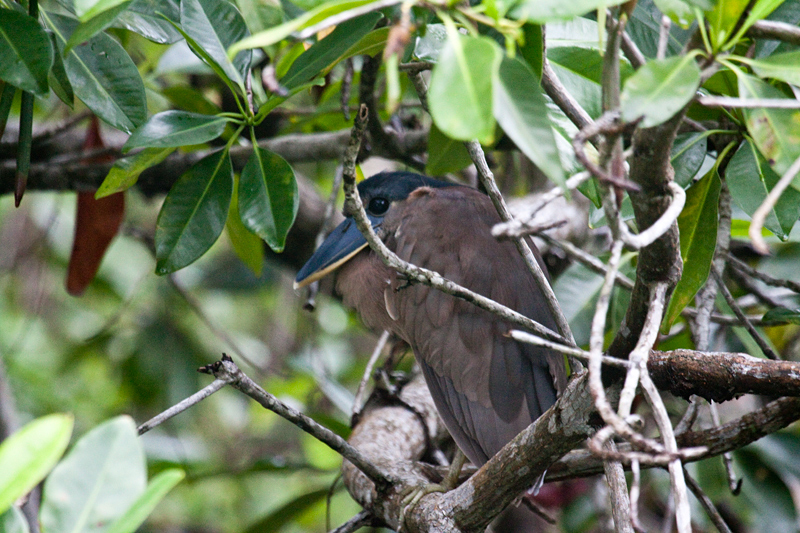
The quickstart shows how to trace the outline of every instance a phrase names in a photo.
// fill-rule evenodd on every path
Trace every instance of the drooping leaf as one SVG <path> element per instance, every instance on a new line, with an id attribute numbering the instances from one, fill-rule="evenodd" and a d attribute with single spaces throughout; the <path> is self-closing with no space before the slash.
<path id="1" fill-rule="evenodd" d="M 48 76 L 50 86 L 61 101 L 71 108 L 73 108 L 75 95 L 73 89 L 66 72 L 62 55 L 63 47 L 63 43 L 59 41 L 54 33 L 48 29 L 47 32 L 53 45 L 54 52 L 54 60 Z"/>
<path id="2" fill-rule="evenodd" d="M 125 0 L 97 13 L 89 18 L 80 18 L 81 22 L 74 31 L 67 42 L 64 48 L 67 52 L 75 46 L 80 44 L 86 41 L 96 34 L 111 26 L 116 20 L 118 16 L 130 6 L 132 0 Z"/>
<path id="3" fill-rule="evenodd" d="M 95 194 L 95 198 L 101 198 L 119 192 L 126 190 L 136 183 L 141 173 L 147 169 L 163 161 L 168 155 L 174 151 L 174 148 L 148 148 L 132 156 L 118 159 L 107 175 Z"/>
<path id="4" fill-rule="evenodd" d="M 262 239 L 257 235 L 246 228 L 241 220 L 238 204 L 238 187 L 239 180 L 235 178 L 233 194 L 226 224 L 227 233 L 235 253 L 239 258 L 257 277 L 261 275 L 264 261 L 264 249 Z"/>
<path id="5" fill-rule="evenodd" d="M 181 0 L 181 27 L 206 54 L 200 56 L 205 62 L 209 59 L 217 66 L 232 83 L 237 85 L 244 90 L 244 80 L 251 61 L 252 51 L 243 51 L 235 56 L 233 60 L 229 59 L 227 52 L 228 47 L 248 36 L 249 32 L 242 16 L 234 6 L 226 0 Z"/>
<path id="6" fill-rule="evenodd" d="M 538 79 L 526 63 L 517 58 L 513 59 L 505 57 L 501 62 L 493 88 L 494 99 L 493 108 L 495 118 L 505 132 L 515 143 L 520 150 L 550 179 L 557 185 L 564 185 L 565 179 L 548 114 L 547 106 Z"/>
<path id="7" fill-rule="evenodd" d="M 535 74 L 537 78 L 541 79 L 543 69 L 544 57 L 544 40 L 543 29 L 541 25 L 529 23 L 524 25 L 522 29 L 525 42 L 519 49 L 520 54 L 525 61 Z M 548 35 L 548 45 L 550 44 Z"/>
<path id="8" fill-rule="evenodd" d="M 649 61 L 626 80 L 621 96 L 621 107 L 623 120 L 631 121 L 643 117 L 640 127 L 645 128 L 660 124 L 671 118 L 693 99 L 701 80 L 701 73 L 692 54 Z"/>
<path id="9" fill-rule="evenodd" d="M 495 122 L 492 110 L 493 100 L 493 79 L 501 61 L 502 55 L 498 45 L 487 37 L 465 37 L 457 34 L 450 37 L 441 53 L 440 60 L 433 70 L 428 94 L 429 106 L 434 122 L 441 131 L 450 137 L 461 140 L 477 139 L 484 144 L 491 144 L 494 139 Z"/>
<path id="10" fill-rule="evenodd" d="M 748 131 L 759 150 L 778 174 L 783 174 L 800 155 L 800 110 L 792 109 L 757 108 L 743 110 Z M 738 78 L 739 84 L 739 93 L 741 98 L 762 98 L 785 99 L 785 95 L 778 89 L 757 78 L 741 74 Z M 800 189 L 800 180 L 794 180 L 793 187 Z"/>
<path id="11" fill-rule="evenodd" d="M 129 133 L 146 120 L 146 101 L 144 85 L 138 70 L 130 57 L 118 42 L 104 33 L 99 33 L 90 39 L 85 45 L 73 48 L 64 59 L 66 73 L 77 97 L 82 101 L 100 118 L 115 127 Z M 76 20 L 52 13 L 42 12 L 46 19 L 51 26 L 60 42 L 65 44 L 78 24 Z"/>
<path id="12" fill-rule="evenodd" d="M 50 472 L 64 452 L 69 442 L 73 426 L 73 419 L 71 415 L 61 414 L 54 414 L 39 418 L 27 424 L 0 444 L 0 514 L 4 513 L 15 501 L 29 492 Z"/>
<path id="13" fill-rule="evenodd" d="M 233 183 L 233 171 L 228 151 L 220 150 L 205 157 L 183 174 L 167 195 L 158 217 L 155 235 L 156 257 L 156 274 L 163 275 L 171 273 L 192 263 L 206 252 L 216 241 L 224 227 L 231 199 Z"/>
<path id="14" fill-rule="evenodd" d="M 715 167 L 700 180 L 687 190 L 685 206 L 678 219 L 680 237 L 681 255 L 683 262 L 683 273 L 672 295 L 662 323 L 662 331 L 668 331 L 674 321 L 707 280 L 716 248 L 718 217 L 718 202 L 721 183 Z"/>
<path id="15" fill-rule="evenodd" d="M 458 172 L 472 163 L 472 161 L 462 141 L 455 140 L 445 135 L 433 124 L 430 129 L 428 140 L 428 157 L 425 169 L 425 173 L 431 176 L 440 176 L 452 172 Z"/>
<path id="16" fill-rule="evenodd" d="M 542 23 L 568 19 L 594 11 L 623 3 L 624 0 L 575 0 L 568 2 L 561 0 L 523 0 L 510 10 L 509 15 L 512 18 L 531 22 Z"/>
<path id="17" fill-rule="evenodd" d="M 280 156 L 263 148 L 256 147 L 241 173 L 239 187 L 239 207 L 241 220 L 245 227 L 265 240 L 274 251 L 279 252 L 283 250 L 287 233 L 294 222 L 299 206 L 299 198 L 296 180 L 291 166 Z"/>
<path id="18" fill-rule="evenodd" d="M 50 532 L 103 531 L 127 510 L 146 488 L 146 469 L 144 453 L 133 420 L 127 416 L 120 416 L 95 427 L 81 438 L 46 479 L 40 517 L 43 530 Z"/>
<path id="19" fill-rule="evenodd" d="M 151 41 L 161 44 L 171 44 L 181 40 L 181 35 L 169 21 L 177 23 L 180 19 L 179 1 L 175 0 L 133 0 L 132 4 L 116 18 L 115 26 L 124 28 L 134 32 Z"/>
<path id="20" fill-rule="evenodd" d="M 23 90 L 42 95 L 48 92 L 48 73 L 53 62 L 54 53 L 51 40 L 36 20 L 24 13 L 9 9 L 0 9 L 0 79 L 5 81 Z"/>
<path id="21" fill-rule="evenodd" d="M 220 136 L 228 122 L 227 118 L 183 111 L 169 110 L 154 115 L 144 124 L 133 132 L 123 147 L 123 153 L 132 149 L 150 147 L 154 148 L 177 147 L 181 146 L 206 143 Z"/>
<path id="22" fill-rule="evenodd" d="M 128 509 L 125 513 L 116 520 L 106 533 L 134 533 L 150 514 L 167 493 L 185 477 L 185 473 L 182 469 L 173 468 L 161 472 L 149 482 L 146 489 Z"/>
<path id="23" fill-rule="evenodd" d="M 750 142 L 746 140 L 741 145 L 729 162 L 726 171 L 726 178 L 732 197 L 745 213 L 752 216 L 765 199 L 780 178 L 767 163 Z M 800 192 L 792 188 L 787 188 L 768 215 L 765 220 L 765 227 L 782 239 L 786 239 L 792 228 L 800 215 Z"/>
<path id="24" fill-rule="evenodd" d="M 310 80 L 325 70 L 344 53 L 369 33 L 375 25 L 383 16 L 379 13 L 368 13 L 338 25 L 328 36 L 313 45 L 296 59 L 281 80 L 281 85 L 290 90 Z"/>

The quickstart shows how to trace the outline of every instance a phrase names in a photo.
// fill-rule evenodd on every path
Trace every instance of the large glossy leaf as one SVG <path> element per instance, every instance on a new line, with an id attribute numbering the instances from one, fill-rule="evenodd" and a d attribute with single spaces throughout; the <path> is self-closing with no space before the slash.
<path id="1" fill-rule="evenodd" d="M 790 84 L 796 85 L 800 85 L 800 50 L 774 55 L 762 59 L 756 60 L 742 57 L 738 59 L 750 66 L 757 75 L 764 78 L 771 78 L 783 81 Z"/>
<path id="2" fill-rule="evenodd" d="M 63 454 L 69 442 L 74 420 L 70 415 L 53 414 L 31 421 L 0 444 L 0 514 L 4 513 L 15 501 L 29 492 L 47 475 Z"/>
<path id="3" fill-rule="evenodd" d="M 281 85 L 290 90 L 310 80 L 325 70 L 351 47 L 367 35 L 382 17 L 381 13 L 368 13 L 338 25 L 328 36 L 313 45 L 296 59 L 281 80 Z"/>
<path id="4" fill-rule="evenodd" d="M 549 62 L 567 90 L 593 119 L 602 115 L 602 92 L 600 82 L 600 77 L 602 69 L 602 56 L 600 51 L 583 48 L 566 46 L 547 50 L 547 55 Z"/>
<path id="5" fill-rule="evenodd" d="M 455 140 L 445 135 L 434 124 L 430 127 L 428 142 L 428 157 L 425 169 L 425 173 L 431 176 L 441 176 L 447 173 L 454 172 L 458 172 L 472 163 L 463 141 Z"/>
<path id="6" fill-rule="evenodd" d="M 171 273 L 192 263 L 206 252 L 218 238 L 225 224 L 231 199 L 233 183 L 233 170 L 227 150 L 221 150 L 207 156 L 192 167 L 178 180 L 166 197 L 157 220 L 155 236 L 156 256 L 157 261 L 156 274 L 163 275 Z"/>
<path id="7" fill-rule="evenodd" d="M 685 206 L 678 219 L 680 236 L 681 254 L 683 261 L 683 273 L 671 297 L 662 325 L 663 331 L 668 331 L 674 321 L 706 281 L 708 277 L 716 246 L 718 218 L 718 203 L 721 184 L 715 167 L 704 177 L 688 189 Z"/>
<path id="8" fill-rule="evenodd" d="M 128 9 L 118 16 L 115 25 L 132 31 L 154 42 L 162 44 L 170 44 L 181 40 L 181 35 L 168 20 L 178 23 L 180 19 L 180 12 L 178 0 L 134 0 Z"/>
<path id="9" fill-rule="evenodd" d="M 118 159 L 114 164 L 95 194 L 95 198 L 101 198 L 119 192 L 126 190 L 136 183 L 141 173 L 164 160 L 168 155 L 174 151 L 174 148 L 148 148 L 132 156 Z"/>
<path id="10" fill-rule="evenodd" d="M 770 163 L 778 174 L 783 174 L 800 155 L 800 110 L 768 108 L 743 109 L 747 128 L 755 144 L 764 156 Z M 740 98 L 768 98 L 781 99 L 786 98 L 782 92 L 759 79 L 748 75 L 738 75 Z M 800 179 L 793 182 L 794 187 L 800 189 Z"/>
<path id="11" fill-rule="evenodd" d="M 671 161 L 674 171 L 674 181 L 685 189 L 700 170 L 706 157 L 707 147 L 707 135 L 704 133 L 685 133 L 677 136 L 672 146 Z"/>
<path id="12" fill-rule="evenodd" d="M 279 253 L 284 248 L 286 236 L 294 221 L 299 205 L 299 198 L 296 180 L 291 166 L 277 154 L 256 146 L 252 154 L 241 173 L 239 187 L 239 207 L 241 220 L 245 227 L 265 240 L 272 249 Z"/>
<path id="13" fill-rule="evenodd" d="M 559 186 L 564 184 L 564 173 L 560 163 L 559 155 L 548 114 L 547 106 L 537 77 L 526 63 L 517 58 L 513 59 L 505 57 L 501 62 L 493 87 L 494 100 L 493 107 L 494 116 L 504 131 L 515 143 L 520 150 L 550 179 Z"/>
<path id="14" fill-rule="evenodd" d="M 244 264 L 254 273 L 256 277 L 260 276 L 263 268 L 264 260 L 264 248 L 262 239 L 257 235 L 246 228 L 241 220 L 238 204 L 238 179 L 234 180 L 234 189 L 226 225 L 227 234 L 230 240 L 235 253 Z"/>
<path id="15" fill-rule="evenodd" d="M 185 472 L 180 469 L 169 469 L 160 473 L 149 482 L 146 489 L 128 509 L 123 515 L 119 517 L 107 531 L 107 533 L 134 533 L 150 514 L 167 493 L 185 477 Z"/>
<path id="16" fill-rule="evenodd" d="M 38 94 L 45 94 L 48 90 L 48 75 L 54 54 L 51 40 L 35 19 L 23 13 L 13 10 L 0 8 L 0 79 L 26 91 Z"/>
<path id="17" fill-rule="evenodd" d="M 80 18 L 81 22 L 72 34 L 66 44 L 64 49 L 68 52 L 75 46 L 85 42 L 97 33 L 109 27 L 116 21 L 117 17 L 127 9 L 133 0 L 127 0 L 111 6 L 107 9 L 99 12 L 94 16 L 88 19 Z"/>
<path id="18" fill-rule="evenodd" d="M 491 144 L 494 139 L 495 122 L 492 110 L 493 100 L 493 80 L 502 58 L 502 54 L 497 44 L 487 37 L 467 37 L 456 34 L 449 38 L 432 73 L 428 97 L 432 118 L 439 129 L 451 138 L 462 140 L 478 139 L 482 144 Z"/>
<path id="19" fill-rule="evenodd" d="M 228 47 L 248 36 L 249 32 L 242 16 L 234 6 L 226 0 L 181 0 L 181 27 L 197 44 L 208 56 L 200 55 L 201 59 L 206 60 L 209 56 L 214 64 L 220 68 L 231 82 L 238 85 L 243 89 L 245 76 L 250 64 L 252 52 L 244 51 L 236 55 L 232 62 L 229 58 L 227 52 Z"/>
<path id="20" fill-rule="evenodd" d="M 752 216 L 765 199 L 780 178 L 772 169 L 749 141 L 744 141 L 731 159 L 726 170 L 726 177 L 733 199 L 748 215 Z M 765 227 L 782 239 L 786 239 L 792 228 L 800 215 L 800 192 L 792 188 L 787 188 L 781 196 L 765 220 Z"/>
<path id="21" fill-rule="evenodd" d="M 121 45 L 111 37 L 103 33 L 99 33 L 90 39 L 85 45 L 74 48 L 66 55 L 64 62 L 67 75 L 77 97 L 81 100 L 100 118 L 115 127 L 129 133 L 146 120 L 146 100 L 143 82 L 136 66 Z M 51 13 L 44 13 L 61 43 L 65 43 L 77 26 L 77 20 Z"/>
<path id="22" fill-rule="evenodd" d="M 205 143 L 220 136 L 228 122 L 227 118 L 183 111 L 169 110 L 154 115 L 144 124 L 133 132 L 123 147 L 123 151 L 128 151 L 135 148 L 152 147 L 156 148 L 173 147 Z"/>
<path id="23" fill-rule="evenodd" d="M 570 1 L 558 0 L 523 0 L 510 10 L 509 16 L 518 20 L 523 20 L 540 23 L 569 19 L 599 9 L 604 9 L 609 6 L 621 4 L 625 0 L 574 0 Z"/>
<path id="24" fill-rule="evenodd" d="M 672 117 L 691 101 L 694 97 L 701 80 L 700 70 L 692 54 L 665 59 L 649 61 L 625 81 L 621 97 L 621 108 L 623 117 L 627 122 L 643 117 L 640 127 L 646 128 L 660 124 Z"/>
<path id="25" fill-rule="evenodd" d="M 87 531 L 103 532 L 131 506 L 146 488 L 146 469 L 144 453 L 133 420 L 127 416 L 120 416 L 98 426 L 83 436 L 46 479 L 40 517 L 43 530 L 52 533 Z"/>
<path id="26" fill-rule="evenodd" d="M 375 2 L 375 0 L 331 0 L 283 24 L 273 27 L 242 40 L 229 48 L 229 55 L 236 54 L 243 50 L 269 46 L 282 40 L 294 32 L 317 23 L 331 16 L 345 12 L 349 10 L 359 8 Z M 387 3 L 383 2 L 381 7 L 387 7 Z M 400 0 L 395 3 L 400 3 Z"/>

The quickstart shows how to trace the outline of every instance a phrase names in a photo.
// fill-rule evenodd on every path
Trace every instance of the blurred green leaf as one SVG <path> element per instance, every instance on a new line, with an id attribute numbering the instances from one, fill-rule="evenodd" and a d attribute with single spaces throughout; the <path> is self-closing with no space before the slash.
<path id="1" fill-rule="evenodd" d="M 490 144 L 494 141 L 495 120 L 492 112 L 493 98 L 493 80 L 502 58 L 502 54 L 497 44 L 487 37 L 466 37 L 456 33 L 453 38 L 449 38 L 432 73 L 428 95 L 429 106 L 434 123 L 444 133 L 453 139 L 466 140 L 478 139 L 482 144 Z"/>
<path id="2" fill-rule="evenodd" d="M 299 207 L 299 198 L 296 180 L 291 166 L 281 156 L 262 148 L 256 147 L 241 173 L 239 187 L 239 202 L 240 216 L 244 226 L 264 239 L 273 251 L 280 252 L 284 249 L 286 236 L 294 221 Z"/>
<path id="3" fill-rule="evenodd" d="M 29 492 L 46 476 L 61 457 L 69 442 L 73 426 L 73 416 L 64 414 L 54 414 L 39 418 L 27 424 L 0 444 L 0 514 L 4 513 L 15 501 Z"/>
<path id="4" fill-rule="evenodd" d="M 232 61 L 227 54 L 227 47 L 247 37 L 249 32 L 242 16 L 232 4 L 225 0 L 182 0 L 180 24 L 182 28 L 204 52 L 200 57 L 223 72 L 229 81 L 238 86 L 244 91 L 244 81 L 250 66 L 252 51 L 243 51 L 236 55 Z M 197 51 L 193 45 L 192 50 Z"/>
<path id="5" fill-rule="evenodd" d="M 387 41 L 390 29 L 389 27 L 383 27 L 370 32 L 344 52 L 344 53 L 326 69 L 329 71 L 332 66 L 347 58 L 359 55 L 368 55 L 373 56 L 383 51 Z"/>
<path id="6" fill-rule="evenodd" d="M 74 47 L 86 41 L 96 34 L 104 30 L 113 24 L 119 15 L 127 9 L 133 0 L 126 0 L 98 13 L 88 19 L 80 18 L 81 22 L 76 28 L 65 45 L 64 49 L 67 53 Z"/>
<path id="7" fill-rule="evenodd" d="M 133 0 L 131 5 L 117 17 L 115 25 L 127 29 L 140 35 L 151 41 L 161 44 L 169 44 L 179 41 L 181 36 L 169 21 L 176 22 L 180 20 L 180 12 L 178 0 Z"/>
<path id="8" fill-rule="evenodd" d="M 104 531 L 115 521 L 127 511 L 145 489 L 146 483 L 146 468 L 144 455 L 134 421 L 129 416 L 119 416 L 92 429 L 81 438 L 47 478 L 44 489 L 40 518 L 43 530 L 49 533 L 62 533 L 82 531 Z"/>
<path id="9" fill-rule="evenodd" d="M 547 56 L 551 65 L 567 90 L 592 118 L 598 118 L 602 113 L 601 87 L 600 82 L 602 63 L 602 55 L 596 50 L 570 46 L 565 46 L 547 50 Z"/>
<path id="10" fill-rule="evenodd" d="M 328 488 L 324 488 L 303 494 L 289 502 L 267 516 L 247 528 L 246 533 L 273 533 L 280 530 L 283 526 L 289 523 L 307 511 L 313 506 L 322 501 L 326 498 L 329 492 Z"/>
<path id="11" fill-rule="evenodd" d="M 65 69 L 76 96 L 88 106 L 97 116 L 111 125 L 128 133 L 145 121 L 147 113 L 144 84 L 137 68 L 124 48 L 111 37 L 102 32 L 92 37 L 85 45 L 74 48 L 64 58 Z M 78 25 L 76 20 L 53 13 L 42 12 L 61 42 L 65 43 Z"/>
<path id="12" fill-rule="evenodd" d="M 234 182 L 234 188 L 230 207 L 226 223 L 227 232 L 235 253 L 242 261 L 257 277 L 261 275 L 264 261 L 264 252 L 263 241 L 259 236 L 247 229 L 241 221 L 238 204 L 238 192 L 239 182 L 237 178 Z"/>
<path id="13" fill-rule="evenodd" d="M 726 178 L 734 201 L 751 217 L 766 198 L 767 195 L 777 183 L 780 178 L 772 169 L 749 141 L 745 140 L 740 146 L 728 164 L 726 171 Z M 792 188 L 787 188 L 778 200 L 765 220 L 765 227 L 781 239 L 786 239 L 792 228 L 800 215 L 800 192 Z"/>
<path id="14" fill-rule="evenodd" d="M 532 22 L 543 23 L 572 18 L 599 9 L 605 9 L 611 6 L 621 4 L 625 0 L 575 0 L 568 2 L 561 0 L 522 0 L 511 9 L 509 16 L 518 20 L 523 20 Z"/>
<path id="15" fill-rule="evenodd" d="M 588 344 L 592 313 L 598 294 L 603 282 L 603 278 L 595 272 L 580 264 L 576 263 L 566 269 L 554 282 L 553 289 L 559 301 L 562 305 L 562 310 L 573 331 L 573 334 L 578 345 Z"/>
<path id="16" fill-rule="evenodd" d="M 414 54 L 419 60 L 427 61 L 438 62 L 439 56 L 447 41 L 447 32 L 443 24 L 440 23 L 436 24 L 426 24 L 424 35 L 417 37 L 414 50 Z"/>
<path id="17" fill-rule="evenodd" d="M 50 86 L 59 99 L 72 109 L 74 106 L 74 91 L 67 75 L 62 54 L 63 44 L 59 42 L 54 32 L 47 30 L 53 46 L 54 52 L 54 60 L 48 76 Z"/>
<path id="18" fill-rule="evenodd" d="M 470 165 L 472 161 L 462 141 L 455 140 L 444 135 L 433 123 L 429 131 L 428 144 L 428 158 L 426 164 L 425 173 L 431 176 L 440 176 L 452 172 L 457 172 Z"/>
<path id="19" fill-rule="evenodd" d="M 129 0 L 74 0 L 73 5 L 75 14 L 81 22 L 86 22 L 108 11 L 114 10 Z"/>
<path id="20" fill-rule="evenodd" d="M 515 143 L 520 150 L 551 180 L 557 185 L 564 186 L 565 179 L 548 114 L 546 103 L 540 87 L 539 81 L 526 63 L 517 58 L 511 59 L 506 57 L 502 60 L 493 86 L 494 102 L 493 107 L 494 115 L 503 130 Z"/>
<path id="21" fill-rule="evenodd" d="M 657 7 L 675 23 L 686 29 L 695 19 L 694 7 L 689 3 L 682 0 L 654 0 Z"/>
<path id="22" fill-rule="evenodd" d="M 681 256 L 683 260 L 683 273 L 672 295 L 662 323 L 662 331 L 667 332 L 677 317 L 707 280 L 716 248 L 718 217 L 718 202 L 721 183 L 715 167 L 705 176 L 687 190 L 685 207 L 678 218 L 678 224 L 680 236 Z"/>
<path id="23" fill-rule="evenodd" d="M 133 132 L 123 147 L 123 152 L 138 148 L 156 148 L 175 147 L 205 143 L 221 136 L 229 120 L 223 117 L 173 110 L 169 110 L 154 115 L 145 123 Z"/>
<path id="24" fill-rule="evenodd" d="M 107 533 L 134 533 L 150 514 L 167 493 L 185 477 L 185 472 L 180 469 L 170 469 L 159 473 L 149 482 L 146 489 L 128 509 L 125 513 L 116 520 L 111 527 L 107 529 Z"/>
<path id="25" fill-rule="evenodd" d="M 775 307 L 765 313 L 762 318 L 764 321 L 777 322 L 789 324 L 795 324 L 800 325 L 800 309 L 791 309 L 783 307 Z"/>
<path id="26" fill-rule="evenodd" d="M 276 0 L 236 0 L 236 3 L 251 33 L 257 33 L 282 23 L 284 13 L 280 2 Z"/>
<path id="27" fill-rule="evenodd" d="M 543 29 L 541 25 L 529 23 L 522 26 L 524 43 L 519 49 L 519 53 L 528 65 L 533 71 L 537 78 L 541 79 L 543 69 L 544 55 L 544 40 Z M 550 44 L 548 38 L 548 45 Z"/>
<path id="28" fill-rule="evenodd" d="M 662 60 L 650 60 L 626 80 L 620 97 L 623 120 L 632 121 L 644 116 L 640 124 L 643 129 L 661 124 L 676 114 L 692 100 L 700 83 L 701 72 L 692 53 Z"/>
<path id="29" fill-rule="evenodd" d="M 720 48 L 727 40 L 735 26 L 747 7 L 749 0 L 717 0 L 716 4 L 713 10 L 707 14 L 706 19 L 709 23 L 709 37 L 715 50 Z"/>
<path id="30" fill-rule="evenodd" d="M 348 50 L 366 36 L 383 16 L 379 13 L 369 13 L 339 24 L 330 34 L 313 45 L 296 59 L 280 81 L 287 90 L 291 90 L 315 77 L 328 68 Z"/>
<path id="31" fill-rule="evenodd" d="M 794 85 L 800 85 L 800 50 L 785 53 L 777 54 L 761 59 L 756 60 L 745 57 L 737 57 L 738 60 L 750 66 L 757 75 L 764 78 L 773 78 Z"/>
<path id="32" fill-rule="evenodd" d="M 14 10 L 2 8 L 0 12 L 0 78 L 22 90 L 41 95 L 48 93 L 48 73 L 53 62 L 54 51 L 50 38 L 35 19 L 23 13 Z"/>
<path id="33" fill-rule="evenodd" d="M 224 227 L 232 195 L 233 181 L 233 171 L 228 151 L 224 149 L 210 154 L 191 167 L 175 184 L 167 195 L 158 217 L 155 234 L 156 260 L 156 273 L 160 275 L 169 274 L 190 264 L 204 254 L 216 241 Z"/>
<path id="34" fill-rule="evenodd" d="M 0 514 L 0 530 L 4 533 L 30 533 L 30 529 L 27 520 L 21 510 L 14 506 L 12 506 L 4 513 Z"/>
<path id="35" fill-rule="evenodd" d="M 147 148 L 132 156 L 117 159 L 95 194 L 97 199 L 119 192 L 126 190 L 135 184 L 142 172 L 164 160 L 170 154 L 174 151 L 174 148 Z"/>
<path id="36" fill-rule="evenodd" d="M 4 82 L 0 82 L 2 85 L 2 89 L 0 92 L 0 137 L 2 137 L 6 127 L 12 104 L 13 104 L 14 98 L 18 89 L 12 85 Z"/>

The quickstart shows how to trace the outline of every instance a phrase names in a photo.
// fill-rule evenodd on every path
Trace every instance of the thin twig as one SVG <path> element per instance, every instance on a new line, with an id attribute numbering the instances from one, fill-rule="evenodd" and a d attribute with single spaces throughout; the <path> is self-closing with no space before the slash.
<path id="1" fill-rule="evenodd" d="M 614 521 L 616 533 L 633 533 L 633 513 L 626 480 L 623 467 L 621 461 L 609 460 L 604 462 L 604 470 L 608 485 L 612 517 Z M 609 452 L 613 453 L 617 451 L 614 441 L 607 441 L 605 446 Z"/>
<path id="2" fill-rule="evenodd" d="M 753 268 L 746 263 L 742 261 L 729 252 L 724 256 L 728 264 L 734 268 L 768 285 L 779 287 L 787 288 L 800 295 L 800 284 L 790 280 L 774 278 Z"/>
<path id="3" fill-rule="evenodd" d="M 538 346 L 542 346 L 564 354 L 584 360 L 589 361 L 591 356 L 590 352 L 578 348 L 556 343 L 521 330 L 511 330 L 508 335 L 515 340 Z M 630 362 L 622 359 L 601 355 L 601 360 L 603 364 L 611 366 L 626 368 L 630 368 Z"/>
<path id="4" fill-rule="evenodd" d="M 699 96 L 695 101 L 699 104 L 708 107 L 741 108 L 761 108 L 784 109 L 800 109 L 800 102 L 792 99 L 747 98 L 716 96 Z"/>
<path id="5" fill-rule="evenodd" d="M 726 302 L 731 309 L 767 358 L 774 360 L 779 359 L 766 341 L 750 322 L 725 285 L 720 273 L 712 263 L 710 272 L 715 279 Z"/>
<path id="6" fill-rule="evenodd" d="M 665 58 L 667 46 L 669 40 L 671 24 L 671 20 L 667 15 L 662 15 L 659 34 L 659 38 L 656 57 L 657 59 L 661 60 Z"/>
<path id="7" fill-rule="evenodd" d="M 363 409 L 363 397 L 366 386 L 372 376 L 374 367 L 384 348 L 389 338 L 390 334 L 389 330 L 384 330 L 374 348 L 370 358 L 366 366 L 360 383 L 354 398 L 352 412 L 352 418 L 354 419 L 360 415 Z"/>
<path id="8" fill-rule="evenodd" d="M 762 203 L 754 213 L 748 233 L 750 237 L 753 247 L 759 252 L 763 254 L 769 254 L 769 249 L 761 233 L 766 218 L 770 213 L 782 194 L 791 183 L 800 170 L 800 157 L 798 157 L 775 185 Z"/>
<path id="9" fill-rule="evenodd" d="M 228 383 L 222 379 L 215 379 L 212 383 L 164 411 L 142 424 L 137 429 L 138 435 L 142 435 L 166 421 L 191 407 L 220 390 Z"/>
<path id="10" fill-rule="evenodd" d="M 556 246 L 562 249 L 565 253 L 600 275 L 605 275 L 607 271 L 606 265 L 594 256 L 586 252 L 567 241 L 559 240 L 545 233 L 537 236 L 549 244 Z M 630 290 L 633 288 L 634 282 L 627 276 L 617 271 L 615 275 L 615 283 L 621 287 Z"/>
<path id="11" fill-rule="evenodd" d="M 363 527 L 371 525 L 375 519 L 367 510 L 363 510 L 357 514 L 345 523 L 330 532 L 331 533 L 352 533 Z"/>
<path id="12" fill-rule="evenodd" d="M 630 491 L 631 524 L 634 530 L 640 533 L 644 531 L 640 523 L 638 512 L 639 494 L 640 494 L 641 478 L 640 465 L 638 461 L 633 461 L 631 464 L 632 480 Z"/>
<path id="13" fill-rule="evenodd" d="M 755 22 L 746 33 L 750 37 L 777 40 L 800 46 L 800 27 L 789 23 L 766 20 L 761 20 Z"/>
<path id="14" fill-rule="evenodd" d="M 398 66 L 398 70 L 402 72 L 406 72 L 410 74 L 417 73 L 428 70 L 431 70 L 435 65 L 435 63 L 427 61 L 416 61 L 414 62 L 402 63 Z"/>
<path id="15" fill-rule="evenodd" d="M 581 106 L 568 90 L 563 85 L 546 57 L 545 56 L 543 64 L 542 81 L 542 86 L 545 92 L 564 113 L 567 117 L 578 129 L 582 129 L 590 125 L 593 121 L 591 117 Z"/>
<path id="16" fill-rule="evenodd" d="M 699 502 L 717 529 L 721 533 L 733 533 L 720 514 L 716 507 L 708 496 L 688 472 L 684 469 L 684 474 L 687 485 Z"/>

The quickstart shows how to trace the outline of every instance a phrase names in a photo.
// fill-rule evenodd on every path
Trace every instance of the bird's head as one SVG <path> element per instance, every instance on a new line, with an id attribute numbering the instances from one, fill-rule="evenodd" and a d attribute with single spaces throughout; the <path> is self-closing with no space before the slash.
<path id="1" fill-rule="evenodd" d="M 452 186 L 453 184 L 410 172 L 382 172 L 365 180 L 357 186 L 368 217 L 377 232 L 385 217 L 396 203 L 403 201 L 415 190 L 421 187 L 439 188 Z M 294 284 L 294 288 L 300 288 L 320 279 L 344 264 L 368 245 L 367 241 L 358 229 L 353 218 L 347 217 L 326 239 L 313 255 L 299 271 Z"/>

